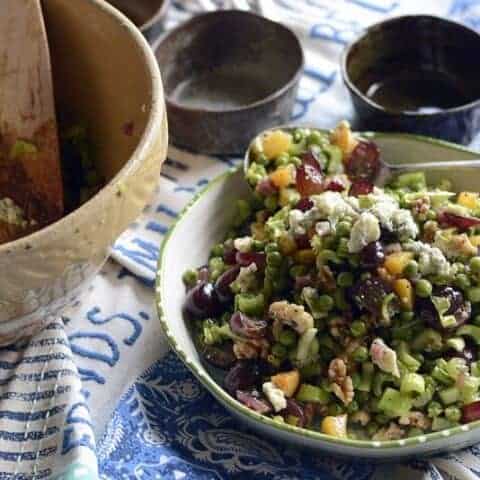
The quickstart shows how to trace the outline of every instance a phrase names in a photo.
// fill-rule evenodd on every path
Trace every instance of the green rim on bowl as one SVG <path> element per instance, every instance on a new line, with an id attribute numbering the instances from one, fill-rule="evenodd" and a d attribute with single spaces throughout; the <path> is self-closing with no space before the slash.
<path id="1" fill-rule="evenodd" d="M 170 228 L 164 239 L 160 249 L 155 290 L 156 306 L 161 326 L 171 347 L 207 390 L 217 398 L 223 404 L 242 416 L 281 431 L 293 434 L 300 438 L 304 437 L 319 441 L 325 444 L 340 445 L 364 449 L 388 449 L 418 445 L 469 431 L 480 426 L 480 420 L 448 429 L 404 439 L 383 441 L 343 439 L 330 436 L 317 431 L 300 428 L 284 423 L 280 423 L 270 418 L 255 412 L 242 404 L 232 397 L 216 382 L 208 374 L 204 374 L 187 355 L 177 342 L 168 324 L 162 304 L 162 281 L 165 276 L 163 270 L 166 247 L 177 225 L 181 223 L 192 206 L 214 186 L 224 181 L 230 176 L 238 173 L 241 166 L 217 177 L 213 180 L 201 191 L 196 194 L 184 208 Z M 467 148 L 444 141 L 418 135 L 369 132 L 362 132 L 361 136 L 374 139 L 389 138 L 403 140 L 413 140 L 450 149 L 459 152 L 467 153 L 473 155 L 478 155 L 478 153 Z"/>

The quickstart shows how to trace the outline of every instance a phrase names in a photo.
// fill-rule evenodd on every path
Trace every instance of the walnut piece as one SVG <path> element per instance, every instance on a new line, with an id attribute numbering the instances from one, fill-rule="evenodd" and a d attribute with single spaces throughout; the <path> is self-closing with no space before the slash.
<path id="1" fill-rule="evenodd" d="M 419 428 L 423 430 L 429 429 L 431 425 L 431 420 L 423 413 L 419 411 L 413 411 L 399 418 L 398 423 L 401 425 L 409 426 Z"/>
<path id="2" fill-rule="evenodd" d="M 272 303 L 269 308 L 269 315 L 275 320 L 290 326 L 300 334 L 304 333 L 307 330 L 314 327 L 314 321 L 312 316 L 310 313 L 306 312 L 303 306 L 283 300 L 284 301 L 277 301 Z"/>
<path id="3" fill-rule="evenodd" d="M 373 441 L 382 441 L 402 439 L 406 432 L 395 423 L 391 422 L 388 427 L 384 427 L 379 430 L 373 437 Z"/>
<path id="4" fill-rule="evenodd" d="M 366 426 L 369 422 L 371 417 L 369 413 L 365 411 L 361 410 L 356 412 L 349 417 L 352 422 L 359 423 L 363 426 Z"/>
<path id="5" fill-rule="evenodd" d="M 347 372 L 347 368 L 344 360 L 339 358 L 335 358 L 330 362 L 328 370 L 328 376 L 331 381 L 335 383 L 341 383 L 345 379 Z"/>
<path id="6" fill-rule="evenodd" d="M 351 377 L 347 375 L 341 383 L 332 383 L 331 387 L 334 394 L 346 405 L 350 404 L 354 398 L 354 392 L 353 383 Z"/>

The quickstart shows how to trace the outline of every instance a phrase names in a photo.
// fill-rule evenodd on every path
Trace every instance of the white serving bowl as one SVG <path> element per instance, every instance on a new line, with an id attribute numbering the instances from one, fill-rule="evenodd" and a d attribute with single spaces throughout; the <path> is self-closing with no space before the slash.
<path id="1" fill-rule="evenodd" d="M 392 441 L 362 441 L 336 438 L 314 431 L 278 423 L 249 409 L 229 395 L 212 377 L 202 363 L 182 314 L 182 307 L 185 297 L 185 290 L 182 280 L 184 270 L 206 264 L 211 247 L 222 239 L 232 222 L 236 200 L 250 196 L 250 191 L 241 171 L 237 170 L 221 176 L 209 184 L 184 210 L 164 241 L 159 262 L 156 290 L 156 298 L 161 325 L 172 347 L 186 365 L 210 393 L 232 413 L 253 428 L 278 440 L 335 455 L 384 461 L 395 461 L 401 458 L 438 453 L 463 448 L 480 441 L 480 421 L 437 432 L 411 438 Z M 477 158 L 479 154 L 450 143 L 412 135 L 367 133 L 367 137 L 374 139 L 381 149 L 383 157 L 390 163 L 424 162 L 430 159 L 445 161 Z M 455 189 L 479 190 L 480 185 L 480 172 L 476 174 L 452 171 L 450 176 Z"/>

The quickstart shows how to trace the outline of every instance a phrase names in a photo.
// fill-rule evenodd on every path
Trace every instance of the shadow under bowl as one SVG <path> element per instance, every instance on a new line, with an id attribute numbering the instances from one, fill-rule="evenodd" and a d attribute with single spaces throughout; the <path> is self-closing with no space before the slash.
<path id="1" fill-rule="evenodd" d="M 109 0 L 107 1 L 127 16 L 142 32 L 146 36 L 148 40 L 153 40 L 162 32 L 163 28 L 162 24 L 168 8 L 170 0 Z"/>
<path id="2" fill-rule="evenodd" d="M 233 154 L 243 152 L 251 139 L 257 132 L 278 124 L 286 123 L 290 118 L 303 65 L 303 54 L 299 41 L 293 32 L 284 26 L 248 12 L 229 10 L 206 13 L 195 17 L 166 35 L 156 49 L 155 53 L 161 69 L 164 82 L 171 138 L 175 145 L 195 151 L 212 154 Z"/>
<path id="3" fill-rule="evenodd" d="M 472 59 L 472 52 L 480 50 L 480 35 L 467 27 L 448 20 L 432 16 L 419 15 L 397 17 L 374 25 L 345 49 L 341 63 L 343 79 L 350 93 L 356 114 L 355 125 L 357 129 L 416 133 L 464 144 L 469 143 L 480 128 L 480 67 Z"/>

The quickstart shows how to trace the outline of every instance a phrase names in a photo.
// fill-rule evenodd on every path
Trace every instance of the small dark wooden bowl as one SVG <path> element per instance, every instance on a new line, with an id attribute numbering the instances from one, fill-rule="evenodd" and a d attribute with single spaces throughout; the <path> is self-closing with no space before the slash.
<path id="1" fill-rule="evenodd" d="M 162 23 L 169 5 L 170 0 L 106 0 L 121 11 L 137 25 L 147 38 L 148 40 L 153 41 L 162 30 Z"/>
<path id="2" fill-rule="evenodd" d="M 251 13 L 232 10 L 225 10 L 198 15 L 166 35 L 155 51 L 163 77 L 168 114 L 170 138 L 175 145 L 195 151 L 212 154 L 242 154 L 255 134 L 272 126 L 288 122 L 292 111 L 304 62 L 302 49 L 296 35 L 286 27 Z"/>
<path id="3" fill-rule="evenodd" d="M 393 18 L 372 26 L 361 36 L 345 49 L 341 63 L 343 79 L 351 95 L 356 115 L 355 128 L 361 130 L 396 131 L 422 134 L 464 144 L 469 143 L 480 127 L 480 66 L 474 59 L 475 52 L 480 51 L 480 34 L 460 24 L 434 16 L 419 15 Z M 369 80 L 383 68 L 394 68 L 400 71 L 415 71 L 438 72 L 443 78 L 447 78 L 463 93 L 457 104 L 438 112 L 417 112 L 399 111 L 379 105 L 367 96 L 366 92 L 369 87 Z M 433 80 L 430 87 L 434 90 L 437 86 Z"/>

